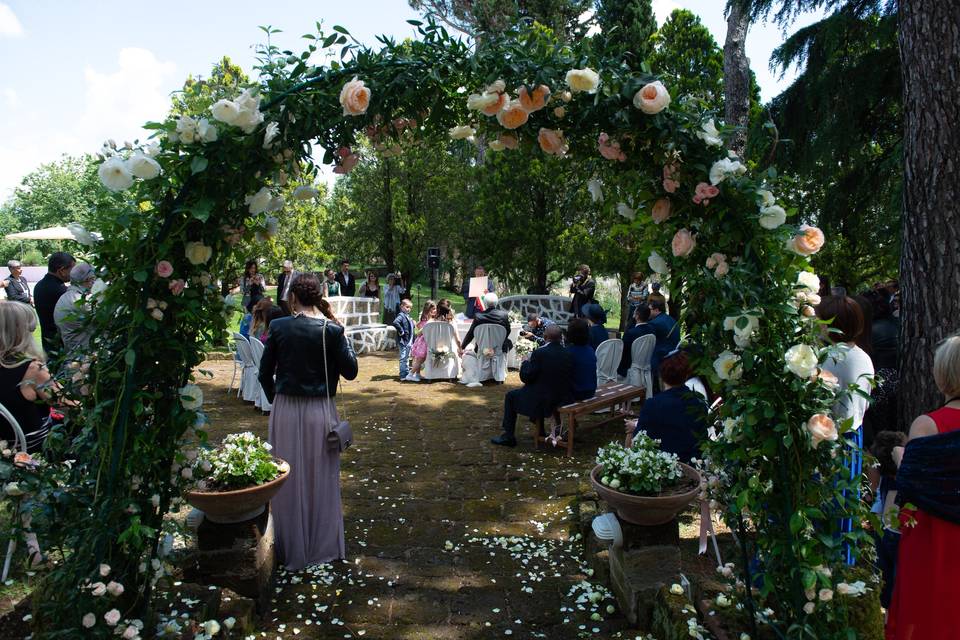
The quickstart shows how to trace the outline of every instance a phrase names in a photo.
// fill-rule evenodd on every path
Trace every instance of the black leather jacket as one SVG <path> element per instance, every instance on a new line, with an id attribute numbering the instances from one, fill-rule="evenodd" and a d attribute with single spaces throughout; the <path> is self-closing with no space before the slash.
<path id="1" fill-rule="evenodd" d="M 327 378 L 324 372 L 323 341 L 325 331 L 327 360 L 326 368 L 330 381 L 329 397 L 334 398 L 340 375 L 349 380 L 355 379 L 358 373 L 357 359 L 349 341 L 345 339 L 343 327 L 327 320 L 301 316 L 278 318 L 271 322 L 269 332 L 259 370 L 259 381 L 268 398 L 272 403 L 276 393 L 295 396 L 327 396 Z"/>

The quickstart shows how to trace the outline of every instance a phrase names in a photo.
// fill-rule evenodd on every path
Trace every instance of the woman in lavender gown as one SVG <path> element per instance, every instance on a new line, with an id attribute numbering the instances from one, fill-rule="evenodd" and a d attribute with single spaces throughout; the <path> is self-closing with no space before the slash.
<path id="1" fill-rule="evenodd" d="M 291 571 L 345 557 L 345 545 L 339 479 L 340 451 L 328 449 L 327 436 L 339 419 L 334 401 L 340 376 L 352 381 L 358 374 L 357 359 L 340 326 L 328 320 L 320 309 L 322 289 L 317 276 L 304 273 L 289 288 L 289 300 L 293 316 L 275 319 L 271 324 L 260 366 L 259 381 L 273 405 L 269 422 L 269 440 L 276 455 L 291 464 L 290 477 L 272 501 L 271 508 L 273 517 L 278 558 Z"/>

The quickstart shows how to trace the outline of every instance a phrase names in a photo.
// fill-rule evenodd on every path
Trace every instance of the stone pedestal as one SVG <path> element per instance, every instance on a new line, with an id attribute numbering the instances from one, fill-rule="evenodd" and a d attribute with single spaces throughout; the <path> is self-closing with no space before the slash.
<path id="1" fill-rule="evenodd" d="M 269 603 L 274 583 L 275 567 L 273 525 L 268 511 L 255 519 L 237 524 L 219 524 L 204 520 L 197 530 L 197 550 L 192 564 L 184 573 L 188 580 L 229 589 L 240 596 L 254 600 L 259 611 L 263 612 Z"/>
<path id="2" fill-rule="evenodd" d="M 631 624 L 646 632 L 652 629 L 654 603 L 658 593 L 663 587 L 679 581 L 680 565 L 680 554 L 678 546 L 650 546 L 626 550 L 613 550 L 609 551 L 611 588 L 622 610 Z"/>

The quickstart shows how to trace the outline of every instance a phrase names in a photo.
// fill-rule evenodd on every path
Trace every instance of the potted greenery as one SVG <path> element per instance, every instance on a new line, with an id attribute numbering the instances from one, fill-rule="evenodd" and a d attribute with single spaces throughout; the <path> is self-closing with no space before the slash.
<path id="1" fill-rule="evenodd" d="M 590 475 L 591 482 L 600 497 L 608 503 L 622 520 L 639 525 L 657 525 L 669 522 L 697 497 L 700 489 L 700 476 L 696 469 L 679 462 L 677 456 L 660 450 L 660 441 L 650 437 L 643 431 L 634 438 L 631 448 L 616 441 L 598 450 L 597 463 Z"/>
<path id="2" fill-rule="evenodd" d="M 270 454 L 271 446 L 250 432 L 226 435 L 219 447 L 199 452 L 191 467 L 196 483 L 192 489 L 186 491 L 184 497 L 189 503 L 202 511 L 209 520 L 218 523 L 234 523 L 249 520 L 260 515 L 269 501 L 277 492 L 289 476 L 290 467 L 286 462 Z"/>

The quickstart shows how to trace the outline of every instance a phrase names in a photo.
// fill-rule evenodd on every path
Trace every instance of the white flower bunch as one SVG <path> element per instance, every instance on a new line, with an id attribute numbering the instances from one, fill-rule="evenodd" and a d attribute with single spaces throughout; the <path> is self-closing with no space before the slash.
<path id="1" fill-rule="evenodd" d="M 249 431 L 227 435 L 217 449 L 199 451 L 190 466 L 183 470 L 192 469 L 192 475 L 201 480 L 200 487 L 222 489 L 239 488 L 266 483 L 275 479 L 287 468 L 279 462 L 270 453 L 272 446 Z M 194 457 L 189 449 L 184 455 L 189 459 Z"/>
<path id="2" fill-rule="evenodd" d="M 211 113 L 214 119 L 229 125 L 238 127 L 246 134 L 251 134 L 264 120 L 263 115 L 259 110 L 260 97 L 247 88 L 234 100 L 221 99 L 211 106 Z M 265 140 L 265 148 L 272 140 L 272 136 L 270 140 Z"/>
<path id="3" fill-rule="evenodd" d="M 149 180 L 161 175 L 161 166 L 156 160 L 140 151 L 136 151 L 128 159 L 119 154 L 108 157 L 101 163 L 98 169 L 98 176 L 104 187 L 113 192 L 124 191 L 132 186 L 135 178 Z"/>
<path id="4" fill-rule="evenodd" d="M 634 439 L 632 447 L 628 448 L 617 442 L 611 443 L 598 451 L 597 462 L 602 466 L 601 483 L 613 489 L 641 495 L 659 493 L 663 487 L 673 485 L 681 478 L 682 474 L 677 455 L 660 451 L 660 441 L 649 437 L 646 433 L 641 431 Z"/>

